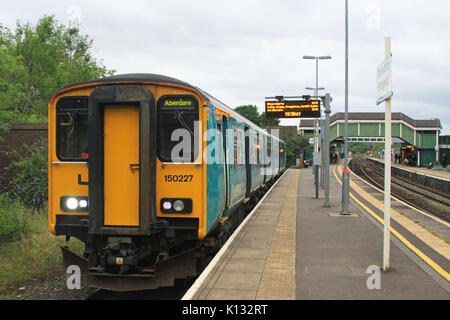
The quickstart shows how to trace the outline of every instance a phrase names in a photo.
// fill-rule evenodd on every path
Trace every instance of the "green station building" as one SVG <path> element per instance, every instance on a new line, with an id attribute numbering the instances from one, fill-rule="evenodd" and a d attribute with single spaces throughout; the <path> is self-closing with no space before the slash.
<path id="1" fill-rule="evenodd" d="M 397 158 L 402 162 L 406 160 L 416 166 L 426 166 L 437 161 L 441 161 L 444 150 L 448 150 L 450 140 L 447 135 L 440 138 L 440 132 L 442 127 L 439 119 L 425 120 L 415 120 L 400 112 L 392 114 L 392 161 Z M 348 139 L 349 143 L 377 143 L 384 142 L 385 128 L 384 120 L 386 116 L 384 112 L 376 113 L 352 112 L 348 114 Z M 338 151 L 342 158 L 343 153 L 345 117 L 345 113 L 340 112 L 330 116 L 330 146 Z M 314 137 L 314 119 L 300 119 L 299 134 L 308 137 Z"/>

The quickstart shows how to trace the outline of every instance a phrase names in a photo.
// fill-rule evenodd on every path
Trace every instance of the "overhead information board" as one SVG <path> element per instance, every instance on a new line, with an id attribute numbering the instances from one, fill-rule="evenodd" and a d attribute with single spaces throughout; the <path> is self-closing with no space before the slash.
<path id="1" fill-rule="evenodd" d="M 320 117 L 320 100 L 283 100 L 281 101 L 266 101 L 265 104 L 266 112 L 265 110 L 266 118 L 316 118 Z"/>

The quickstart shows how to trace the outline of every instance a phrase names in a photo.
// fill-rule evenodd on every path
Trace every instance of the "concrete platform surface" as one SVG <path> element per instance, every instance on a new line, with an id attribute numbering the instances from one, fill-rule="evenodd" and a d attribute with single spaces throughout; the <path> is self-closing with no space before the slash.
<path id="1" fill-rule="evenodd" d="M 351 199 L 349 206 L 349 211 L 353 216 L 340 216 L 342 188 L 330 167 L 330 208 L 323 207 L 323 198 L 315 199 L 313 189 L 313 176 L 309 169 L 301 170 L 298 193 L 297 229 L 296 238 L 296 299 L 450 299 L 450 293 L 437 281 L 428 274 L 415 262 L 411 258 L 411 253 L 391 235 L 390 268 L 388 272 L 382 272 L 383 250 L 383 230 L 381 225 Z"/>
<path id="2" fill-rule="evenodd" d="M 289 169 L 240 226 L 182 299 L 189 300 L 262 300 L 359 299 L 429 299 L 450 300 L 450 282 L 438 275 L 408 247 L 402 244 L 396 236 L 391 234 L 390 269 L 387 273 L 380 270 L 382 265 L 383 228 L 379 221 L 369 214 L 367 210 L 375 210 L 378 205 L 351 200 L 349 206 L 350 216 L 340 216 L 342 188 L 331 166 L 330 171 L 330 208 L 323 207 L 323 192 L 321 188 L 319 199 L 315 198 L 312 169 Z M 419 239 L 415 240 L 415 234 L 391 222 L 405 237 L 440 264 L 448 277 L 448 259 Z"/>
<path id="3" fill-rule="evenodd" d="M 271 300 L 276 299 L 291 300 L 295 299 L 295 231 L 298 177 L 300 170 L 290 169 L 283 175 L 231 237 L 183 298 L 190 300 L 253 300 L 258 299 Z"/>

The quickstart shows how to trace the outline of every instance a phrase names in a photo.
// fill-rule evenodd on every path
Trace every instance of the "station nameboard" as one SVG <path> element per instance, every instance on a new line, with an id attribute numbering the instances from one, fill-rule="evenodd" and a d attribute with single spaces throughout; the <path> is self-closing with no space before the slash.
<path id="1" fill-rule="evenodd" d="M 384 61 L 378 66 L 377 71 L 376 95 L 376 104 L 378 105 L 384 101 L 391 98 L 393 96 L 392 87 L 391 64 L 391 59 L 390 57 Z"/>
<path id="2" fill-rule="evenodd" d="M 320 100 L 283 100 L 281 101 L 266 101 L 265 104 L 266 112 L 265 110 L 266 118 L 316 118 L 320 117 Z"/>

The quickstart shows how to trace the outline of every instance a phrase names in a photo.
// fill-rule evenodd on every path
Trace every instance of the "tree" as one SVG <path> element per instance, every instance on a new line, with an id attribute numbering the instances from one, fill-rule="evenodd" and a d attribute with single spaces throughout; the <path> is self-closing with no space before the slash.
<path id="1" fill-rule="evenodd" d="M 243 105 L 235 108 L 233 109 L 237 112 L 252 122 L 257 125 L 259 125 L 260 121 L 260 116 L 258 112 L 257 107 L 254 105 Z"/>
<path id="2" fill-rule="evenodd" d="M 27 73 L 21 56 L 17 56 L 12 44 L 12 35 L 9 30 L 0 25 L 0 108 L 0 131 L 6 131 L 8 128 L 8 123 L 13 119 L 18 117 L 11 106 L 19 105 L 21 101 L 25 101 L 28 97 L 32 96 L 36 93 L 33 90 L 25 91 L 23 85 L 27 80 Z"/>
<path id="3" fill-rule="evenodd" d="M 110 71 L 92 56 L 91 51 L 94 42 L 86 35 L 81 35 L 79 25 L 65 26 L 59 23 L 54 16 L 43 16 L 36 25 L 17 23 L 14 33 L 0 25 L 0 106 L 4 116 L 0 116 L 0 121 L 15 121 L 10 114 L 19 114 L 24 119 L 32 115 L 47 117 L 47 105 L 53 93 L 62 87 L 71 83 L 90 80 L 115 73 Z"/>
<path id="4" fill-rule="evenodd" d="M 270 119 L 266 119 L 264 111 L 262 114 L 259 114 L 257 107 L 254 105 L 242 105 L 244 106 L 239 106 L 234 109 L 237 112 L 246 118 L 262 128 L 266 128 L 268 126 L 278 126 L 280 121 L 279 119 L 274 118 Z"/>
<path id="5" fill-rule="evenodd" d="M 269 126 L 279 126 L 280 120 L 277 118 L 266 118 L 266 115 L 264 111 L 263 113 L 261 113 L 259 122 L 260 126 L 260 127 L 265 128 Z"/>
<path id="6" fill-rule="evenodd" d="M 295 135 L 295 136 L 290 133 L 287 138 L 285 142 L 286 142 L 286 165 L 287 167 L 292 166 L 296 164 L 296 159 L 299 155 L 302 150 L 307 150 L 312 147 L 309 145 L 309 141 L 308 138 L 304 137 L 305 136 Z"/>
<path id="7" fill-rule="evenodd" d="M 291 132 L 286 140 L 286 164 L 288 167 L 296 164 L 296 159 L 299 154 L 301 150 L 307 150 L 311 148 L 309 144 L 309 140 L 302 136 L 296 135 L 292 135 Z M 269 126 L 278 126 L 280 121 L 280 120 L 276 118 L 270 119 L 265 118 L 265 112 L 259 114 L 256 106 L 252 105 L 244 105 L 242 106 L 237 106 L 234 110 L 254 123 L 262 128 Z"/>
<path id="8" fill-rule="evenodd" d="M 349 151 L 353 153 L 351 154 L 364 154 L 365 152 L 368 148 L 365 144 L 359 143 L 351 143 L 349 146 Z"/>
<path id="9" fill-rule="evenodd" d="M 381 151 L 384 150 L 385 145 L 383 144 L 385 143 L 374 143 L 373 145 L 372 143 L 371 150 L 373 151 L 374 155 L 376 155 L 380 154 Z"/>

